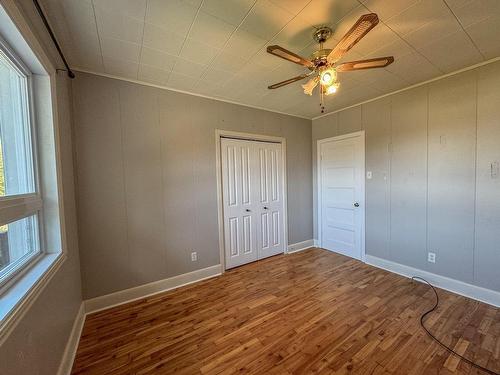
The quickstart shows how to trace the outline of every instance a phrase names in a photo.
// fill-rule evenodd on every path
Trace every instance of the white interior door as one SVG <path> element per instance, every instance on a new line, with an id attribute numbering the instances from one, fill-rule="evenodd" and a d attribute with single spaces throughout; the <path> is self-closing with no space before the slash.
<path id="1" fill-rule="evenodd" d="M 255 142 L 258 159 L 258 164 L 259 168 L 258 179 L 260 226 L 258 229 L 258 247 L 259 259 L 285 252 L 284 251 L 283 208 L 283 199 L 282 194 L 283 188 L 282 173 L 283 167 L 282 163 L 281 144 Z"/>
<path id="2" fill-rule="evenodd" d="M 225 263 L 227 269 L 283 252 L 285 248 L 283 212 L 283 164 L 280 144 L 223 138 L 221 142 L 224 230 Z"/>
<path id="3" fill-rule="evenodd" d="M 357 133 L 352 136 L 347 136 L 340 139 L 334 139 L 323 141 L 319 144 L 320 164 L 319 170 L 320 184 L 319 188 L 320 198 L 320 243 L 323 248 L 333 251 L 358 259 L 362 259 L 364 250 L 364 133 Z"/>

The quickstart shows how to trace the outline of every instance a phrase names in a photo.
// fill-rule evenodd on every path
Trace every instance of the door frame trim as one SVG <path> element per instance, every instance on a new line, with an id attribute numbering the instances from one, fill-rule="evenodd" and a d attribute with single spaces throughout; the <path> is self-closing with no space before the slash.
<path id="1" fill-rule="evenodd" d="M 363 198 L 362 206 L 361 231 L 361 261 L 365 262 L 366 254 L 365 250 L 366 212 L 366 191 L 365 187 L 366 181 L 366 167 L 365 130 L 355 132 L 333 137 L 317 140 L 317 167 L 316 171 L 317 181 L 317 191 L 316 189 L 318 203 L 317 206 L 317 222 L 318 242 L 318 246 L 322 248 L 322 197 L 321 188 L 322 184 L 321 171 L 322 164 L 321 153 L 321 146 L 322 144 L 351 138 L 360 137 L 362 145 L 362 165 L 363 177 L 361 185 L 362 190 L 361 195 Z"/>
<path id="2" fill-rule="evenodd" d="M 283 172 L 282 176 L 283 216 L 284 246 L 284 253 L 288 254 L 288 234 L 287 191 L 287 176 L 286 153 L 286 138 L 282 137 L 250 133 L 239 132 L 220 129 L 215 129 L 216 159 L 217 198 L 218 233 L 219 239 L 219 253 L 221 269 L 221 273 L 224 273 L 226 269 L 225 260 L 224 231 L 223 206 L 222 166 L 221 149 L 221 138 L 229 138 L 241 140 L 268 142 L 277 143 L 281 144 L 282 150 L 282 154 Z"/>

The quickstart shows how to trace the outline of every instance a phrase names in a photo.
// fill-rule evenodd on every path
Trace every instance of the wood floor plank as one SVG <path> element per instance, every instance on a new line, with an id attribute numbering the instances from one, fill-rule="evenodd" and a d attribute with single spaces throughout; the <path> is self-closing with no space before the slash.
<path id="1" fill-rule="evenodd" d="M 433 294 L 428 286 L 322 249 L 312 249 L 298 253 L 277 256 L 231 270 L 221 276 L 92 314 L 87 317 L 71 374 L 123 375 L 128 374 L 278 374 L 282 375 L 315 374 L 366 374 L 375 375 L 482 374 L 478 370 L 446 351 L 428 337 L 419 324 L 420 315 L 433 304 Z M 427 320 L 426 324 L 438 337 L 461 353 L 496 371 L 500 371 L 500 309 L 438 289 L 441 305 Z"/>

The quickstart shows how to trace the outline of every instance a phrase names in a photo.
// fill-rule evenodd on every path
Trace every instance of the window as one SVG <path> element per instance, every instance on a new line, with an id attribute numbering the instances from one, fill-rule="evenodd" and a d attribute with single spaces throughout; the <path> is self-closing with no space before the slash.
<path id="1" fill-rule="evenodd" d="M 38 186 L 35 150 L 35 138 L 34 129 L 31 118 L 31 76 L 29 71 L 1 40 L 0 43 L 0 288 L 34 261 L 42 252 L 43 248 L 40 236 L 42 201 Z"/>

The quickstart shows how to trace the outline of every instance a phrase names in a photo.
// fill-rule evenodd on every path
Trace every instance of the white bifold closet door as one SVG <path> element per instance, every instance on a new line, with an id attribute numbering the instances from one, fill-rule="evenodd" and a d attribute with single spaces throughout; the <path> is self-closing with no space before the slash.
<path id="1" fill-rule="evenodd" d="M 282 150 L 281 144 L 224 138 L 221 141 L 224 224 L 225 262 L 227 269 L 284 252 L 285 248 L 283 210 L 283 173 Z"/>

